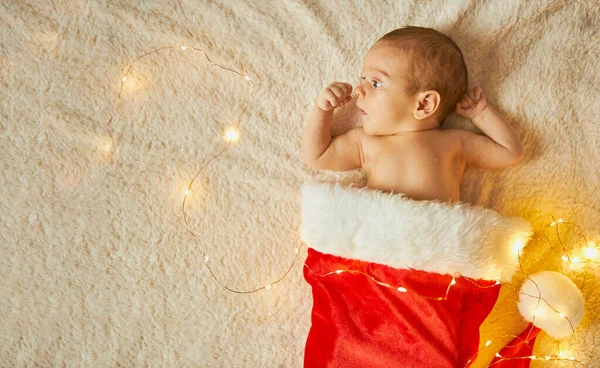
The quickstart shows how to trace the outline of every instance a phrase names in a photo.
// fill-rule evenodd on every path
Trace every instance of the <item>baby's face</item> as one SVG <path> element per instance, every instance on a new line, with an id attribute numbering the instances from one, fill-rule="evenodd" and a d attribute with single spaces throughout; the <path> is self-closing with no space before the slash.
<path id="1" fill-rule="evenodd" d="M 398 132 L 398 127 L 412 119 L 412 112 L 415 102 L 415 97 L 406 95 L 405 90 L 405 65 L 406 59 L 403 52 L 392 47 L 375 44 L 367 53 L 360 84 L 355 87 L 355 93 L 357 97 L 356 106 L 367 113 L 360 116 L 363 124 L 363 130 L 370 135 L 390 135 Z"/>

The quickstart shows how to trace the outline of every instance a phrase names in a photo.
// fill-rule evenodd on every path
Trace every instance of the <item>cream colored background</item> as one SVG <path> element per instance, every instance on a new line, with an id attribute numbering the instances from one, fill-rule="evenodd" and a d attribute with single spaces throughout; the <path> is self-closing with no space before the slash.
<path id="1" fill-rule="evenodd" d="M 361 181 L 362 172 L 333 173 L 308 171 L 301 160 L 300 146 L 303 123 L 321 89 L 334 80 L 357 84 L 367 48 L 384 33 L 407 24 L 434 27 L 453 37 L 465 53 L 472 85 L 481 85 L 489 101 L 504 114 L 525 145 L 526 157 L 519 166 L 499 171 L 466 170 L 462 186 L 462 200 L 488 206 L 505 215 L 525 217 L 538 231 L 554 217 L 578 223 L 590 239 L 600 240 L 599 183 L 599 46 L 600 6 L 592 1 L 404 1 L 380 2 L 326 1 L 316 2 L 282 1 L 30 1 L 4 0 L 0 5 L 0 216 L 0 366 L 127 366 L 300 367 L 310 322 L 311 293 L 301 276 L 306 247 L 288 275 L 269 290 L 248 294 L 230 293 L 213 280 L 202 260 L 208 254 L 212 271 L 223 283 L 236 290 L 253 290 L 281 278 L 294 260 L 300 211 L 299 187 L 306 177 Z M 590 367 L 599 366 L 599 266 L 592 266 L 583 288 L 588 310 L 576 336 L 560 343 Z M 223 130 L 233 124 L 252 88 L 242 77 L 213 66 L 192 46 L 205 50 L 213 61 L 248 74 L 258 87 L 241 122 L 241 140 L 208 166 L 195 181 L 186 208 L 190 228 L 201 241 L 196 240 L 185 225 L 181 207 L 185 190 L 207 159 L 224 148 Z M 523 326 L 513 301 L 515 291 L 506 287 L 497 310 L 486 322 L 482 338 L 518 332 Z M 527 245 L 523 267 L 529 272 L 549 269 L 563 271 L 559 255 L 539 240 Z M 191 48 L 163 50 L 137 61 L 118 100 L 121 78 L 134 58 L 161 47 L 183 45 Z M 356 116 L 348 109 L 337 114 L 336 135 L 354 124 Z M 543 335 L 536 346 L 538 355 L 557 353 L 554 342 Z M 452 115 L 444 126 L 478 130 L 469 122 Z M 112 135 L 105 128 L 113 111 Z M 493 356 L 495 343 L 483 356 Z"/>

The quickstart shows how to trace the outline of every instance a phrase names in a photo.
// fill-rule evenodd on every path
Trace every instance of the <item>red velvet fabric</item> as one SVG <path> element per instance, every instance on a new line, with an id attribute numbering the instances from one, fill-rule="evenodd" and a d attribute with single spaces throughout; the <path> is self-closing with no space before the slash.
<path id="1" fill-rule="evenodd" d="M 504 360 L 508 358 L 528 357 L 532 355 L 535 342 L 537 336 L 542 330 L 536 327 L 529 323 L 529 324 L 522 334 L 518 337 L 514 339 L 498 353 L 502 356 L 494 358 L 490 365 L 495 368 L 526 368 L 530 367 L 531 359 L 524 359 Z"/>
<path id="2" fill-rule="evenodd" d="M 450 289 L 447 300 L 441 301 L 424 298 L 414 293 L 434 297 L 444 297 L 452 276 L 417 270 L 403 269 L 321 253 L 309 247 L 303 271 L 304 278 L 311 285 L 313 300 L 311 319 L 312 323 L 306 342 L 304 361 L 304 367 L 370 367 L 419 367 L 465 367 L 470 358 L 474 358 L 479 346 L 479 327 L 492 309 L 497 299 L 500 287 L 492 280 L 470 280 L 459 277 Z M 323 277 L 319 276 L 338 270 L 355 270 L 363 272 L 381 282 L 391 284 L 391 288 L 380 285 L 364 274 L 346 272 Z M 409 289 L 405 294 L 397 290 L 398 285 Z"/>

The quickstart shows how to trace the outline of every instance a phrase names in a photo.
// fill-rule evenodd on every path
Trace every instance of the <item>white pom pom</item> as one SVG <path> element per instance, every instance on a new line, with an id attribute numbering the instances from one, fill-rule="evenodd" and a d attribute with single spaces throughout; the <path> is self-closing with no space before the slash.
<path id="1" fill-rule="evenodd" d="M 525 319 L 555 338 L 561 338 L 571 335 L 584 316 L 584 298 L 577 286 L 567 277 L 561 273 L 549 271 L 544 271 L 528 277 L 532 280 L 526 280 L 520 290 L 520 296 L 518 306 L 520 313 Z"/>

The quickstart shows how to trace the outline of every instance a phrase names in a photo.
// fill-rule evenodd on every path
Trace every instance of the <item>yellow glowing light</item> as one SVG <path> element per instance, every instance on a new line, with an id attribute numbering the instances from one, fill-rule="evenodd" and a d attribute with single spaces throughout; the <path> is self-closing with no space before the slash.
<path id="1" fill-rule="evenodd" d="M 563 221 L 564 220 L 560 219 L 556 221 L 559 223 L 562 223 Z"/>
<path id="2" fill-rule="evenodd" d="M 340 270 L 337 270 L 336 273 L 339 274 L 344 271 Z"/>
<path id="3" fill-rule="evenodd" d="M 236 129 L 232 128 L 231 128 L 227 130 L 225 134 L 226 136 L 226 140 L 229 141 L 233 141 L 238 139 L 239 138 L 239 134 Z"/>
<path id="4" fill-rule="evenodd" d="M 558 357 L 562 357 L 561 358 L 565 356 L 565 353 L 561 351 L 558 355 L 560 356 Z"/>
<path id="5" fill-rule="evenodd" d="M 456 282 L 455 278 L 453 278 L 450 284 L 451 285 L 455 285 L 456 283 Z"/>
<path id="6" fill-rule="evenodd" d="M 525 246 L 524 241 L 522 238 L 520 238 L 516 240 L 515 241 L 512 245 L 512 248 L 515 253 L 520 253 L 524 247 Z"/>
<path id="7" fill-rule="evenodd" d="M 551 227 L 552 225 L 552 227 L 556 225 L 555 221 L 554 223 L 553 221 L 550 225 Z"/>
<path id="8" fill-rule="evenodd" d="M 485 345 L 487 347 L 493 342 L 490 340 L 488 340 Z"/>
<path id="9" fill-rule="evenodd" d="M 551 357 L 549 356 L 544 357 L 547 359 L 545 360 L 550 360 Z"/>
<path id="10" fill-rule="evenodd" d="M 575 256 L 571 258 L 570 269 L 572 271 L 577 267 L 581 267 L 582 263 L 583 264 L 581 260 L 578 256 Z"/>
<path id="11" fill-rule="evenodd" d="M 564 254 L 561 258 L 563 259 L 561 260 L 568 261 L 568 257 L 565 255 Z"/>
<path id="12" fill-rule="evenodd" d="M 107 141 L 104 145 L 103 150 L 106 152 L 111 152 L 112 150 L 112 141 L 108 140 L 110 141 Z"/>
<path id="13" fill-rule="evenodd" d="M 407 289 L 403 287 L 399 287 L 396 289 L 400 292 L 407 292 Z"/>
<path id="14" fill-rule="evenodd" d="M 597 248 L 593 247 L 588 247 L 584 249 L 584 251 L 585 257 L 589 259 L 594 259 L 598 258 L 600 252 L 599 252 Z"/>

